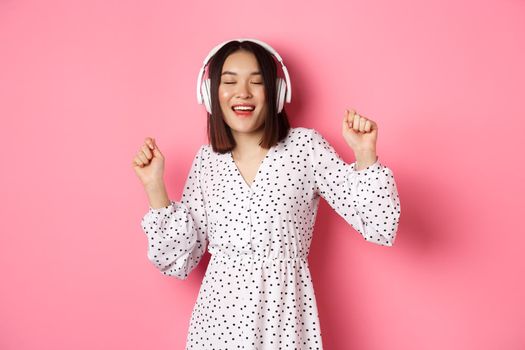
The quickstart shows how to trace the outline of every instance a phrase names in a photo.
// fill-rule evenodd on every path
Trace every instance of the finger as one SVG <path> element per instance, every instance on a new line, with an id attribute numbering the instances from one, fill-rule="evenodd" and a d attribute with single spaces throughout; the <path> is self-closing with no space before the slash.
<path id="1" fill-rule="evenodd" d="M 142 161 L 139 159 L 141 158 L 135 157 L 133 162 L 138 166 L 142 167 L 144 165 Z"/>
<path id="2" fill-rule="evenodd" d="M 347 123 L 349 128 L 355 130 L 354 125 L 354 121 L 356 113 L 357 112 L 353 109 L 347 109 Z"/>
<path id="3" fill-rule="evenodd" d="M 147 159 L 151 159 L 150 160 L 153 158 L 153 154 L 149 146 L 147 145 L 143 145 L 142 148 L 142 152 L 146 155 Z"/>
<path id="4" fill-rule="evenodd" d="M 149 149 L 153 149 L 155 148 L 154 145 L 154 139 L 149 137 L 148 136 L 145 140 L 145 143 L 151 148 Z"/>
<path id="5" fill-rule="evenodd" d="M 156 143 L 155 139 L 153 139 L 153 145 L 154 147 L 153 152 L 155 156 L 160 158 L 162 159 L 164 158 L 162 153 L 158 147 Z"/>
<path id="6" fill-rule="evenodd" d="M 143 163 L 145 164 L 149 164 L 149 160 L 148 160 L 143 152 L 139 152 L 137 155 L 137 156 L 142 162 Z"/>
<path id="7" fill-rule="evenodd" d="M 353 127 L 354 131 L 358 132 L 359 130 L 359 126 L 360 116 L 355 112 L 354 112 L 352 120 L 353 120 Z"/>
<path id="8" fill-rule="evenodd" d="M 350 127 L 349 122 L 349 112 L 346 108 L 345 111 L 343 121 L 343 130 L 347 132 Z"/>
<path id="9" fill-rule="evenodd" d="M 363 117 L 360 118 L 359 127 L 359 131 L 364 133 L 365 131 L 365 125 L 367 121 L 367 119 Z"/>
<path id="10" fill-rule="evenodd" d="M 365 130 L 366 132 L 370 132 L 372 127 L 372 122 L 369 120 L 367 120 L 365 124 Z"/>
<path id="11" fill-rule="evenodd" d="M 370 131 L 377 130 L 377 125 L 373 120 L 369 120 L 370 124 Z"/>

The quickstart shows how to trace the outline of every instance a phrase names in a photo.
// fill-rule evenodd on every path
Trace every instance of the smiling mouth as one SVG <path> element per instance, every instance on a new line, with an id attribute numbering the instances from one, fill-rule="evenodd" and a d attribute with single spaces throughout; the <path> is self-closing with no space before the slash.
<path id="1" fill-rule="evenodd" d="M 245 107 L 240 107 L 239 105 L 235 105 L 231 107 L 232 110 L 236 112 L 251 112 L 255 110 L 255 106 L 253 105 L 248 105 Z M 234 108 L 237 107 L 239 108 Z"/>
<path id="2" fill-rule="evenodd" d="M 236 115 L 242 117 L 248 117 L 253 115 L 253 110 L 233 110 Z"/>

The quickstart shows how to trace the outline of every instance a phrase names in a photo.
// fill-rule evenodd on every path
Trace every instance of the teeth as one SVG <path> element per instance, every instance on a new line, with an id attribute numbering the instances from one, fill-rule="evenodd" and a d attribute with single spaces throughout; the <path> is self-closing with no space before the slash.
<path id="1" fill-rule="evenodd" d="M 254 107 L 242 106 L 236 106 L 232 108 L 235 110 L 254 110 Z"/>

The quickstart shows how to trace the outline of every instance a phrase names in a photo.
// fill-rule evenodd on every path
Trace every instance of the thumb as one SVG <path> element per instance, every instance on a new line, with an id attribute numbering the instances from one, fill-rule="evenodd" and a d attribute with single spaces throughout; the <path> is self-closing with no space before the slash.
<path id="1" fill-rule="evenodd" d="M 152 151 L 153 151 L 153 154 L 157 157 L 163 157 L 162 153 L 161 152 L 156 143 L 155 139 L 153 137 L 152 141 L 153 147 L 154 147 Z"/>
<path id="2" fill-rule="evenodd" d="M 345 110 L 345 116 L 343 119 L 343 131 L 345 132 L 349 132 L 353 131 L 353 127 L 352 129 L 349 124 L 350 118 L 349 120 L 350 113 L 346 108 Z"/>

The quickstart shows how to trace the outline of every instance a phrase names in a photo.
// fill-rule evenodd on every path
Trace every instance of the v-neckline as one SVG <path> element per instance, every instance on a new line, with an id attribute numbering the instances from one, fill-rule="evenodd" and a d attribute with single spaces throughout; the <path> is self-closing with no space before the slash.
<path id="1" fill-rule="evenodd" d="M 251 185 L 248 184 L 243 176 L 234 159 L 231 151 L 227 152 L 231 163 L 233 166 L 235 172 L 240 179 L 244 186 L 248 191 L 252 192 L 260 181 L 259 177 L 265 165 L 267 160 L 273 152 L 277 145 L 275 145 L 270 147 L 264 158 L 260 162 L 255 176 L 252 181 Z"/>

